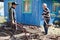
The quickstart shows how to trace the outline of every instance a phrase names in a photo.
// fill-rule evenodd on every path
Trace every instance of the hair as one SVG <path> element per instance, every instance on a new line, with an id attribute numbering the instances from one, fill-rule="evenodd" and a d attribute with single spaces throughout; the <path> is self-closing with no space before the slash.
<path id="1" fill-rule="evenodd" d="M 47 7 L 47 4 L 46 3 L 42 3 L 44 4 L 42 5 Z"/>

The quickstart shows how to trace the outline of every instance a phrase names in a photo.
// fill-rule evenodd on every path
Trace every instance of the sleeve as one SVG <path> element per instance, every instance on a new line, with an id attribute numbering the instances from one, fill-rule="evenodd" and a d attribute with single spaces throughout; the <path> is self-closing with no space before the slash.
<path id="1" fill-rule="evenodd" d="M 43 16 L 46 17 L 50 17 L 50 10 L 48 8 L 43 12 Z"/>
<path id="2" fill-rule="evenodd" d="M 51 10 L 47 9 L 47 13 L 48 15 L 46 16 L 50 17 L 50 11 Z"/>
<path id="3" fill-rule="evenodd" d="M 11 12 L 12 20 L 11 20 L 13 24 L 14 22 L 14 15 L 13 17 L 14 13 L 13 15 L 14 11 L 12 8 Z"/>
<path id="4" fill-rule="evenodd" d="M 13 9 L 11 8 L 9 12 L 9 20 L 13 23 L 14 20 L 13 15 Z"/>
<path id="5" fill-rule="evenodd" d="M 50 11 L 47 7 L 47 11 L 45 12 L 50 13 Z"/>

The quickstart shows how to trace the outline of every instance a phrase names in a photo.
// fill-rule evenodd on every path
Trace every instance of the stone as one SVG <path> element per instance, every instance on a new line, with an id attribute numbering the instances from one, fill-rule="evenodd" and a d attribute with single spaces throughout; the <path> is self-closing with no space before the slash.
<path id="1" fill-rule="evenodd" d="M 60 37 L 58 37 L 58 40 L 60 40 Z"/>
<path id="2" fill-rule="evenodd" d="M 49 35 L 46 35 L 47 38 L 53 39 L 57 37 L 57 35 L 53 34 Z"/>

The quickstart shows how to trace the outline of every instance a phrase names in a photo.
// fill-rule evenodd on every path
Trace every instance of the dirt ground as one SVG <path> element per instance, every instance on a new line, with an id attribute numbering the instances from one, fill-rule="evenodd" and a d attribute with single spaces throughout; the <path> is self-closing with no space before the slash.
<path id="1" fill-rule="evenodd" d="M 25 29 L 30 32 L 25 34 L 25 33 L 20 33 L 20 34 L 14 35 L 15 38 L 12 37 L 10 38 L 10 36 L 2 37 L 0 36 L 0 40 L 60 40 L 60 28 L 56 28 L 54 26 L 49 27 L 49 29 L 48 29 L 48 34 L 47 35 L 44 35 L 42 32 L 44 32 L 44 27 L 42 26 L 38 28 L 30 29 L 29 26 L 24 26 Z M 33 27 L 33 26 L 32 26 Z M 16 38 L 16 39 L 15 39 Z"/>

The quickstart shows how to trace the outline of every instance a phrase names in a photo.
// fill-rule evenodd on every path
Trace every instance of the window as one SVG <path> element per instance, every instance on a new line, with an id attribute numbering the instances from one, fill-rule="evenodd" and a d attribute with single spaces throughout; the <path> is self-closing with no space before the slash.
<path id="1" fill-rule="evenodd" d="M 60 5 L 59 1 L 55 0 L 52 0 L 53 4 L 52 7 L 53 7 L 51 16 L 55 18 L 59 15 L 59 17 L 60 17 L 59 13 L 60 15 Z"/>
<path id="2" fill-rule="evenodd" d="M 3 0 L 0 0 L 0 23 L 4 23 L 6 21 L 4 15 L 4 4 Z M 0 24 L 0 26 L 1 26 L 1 25 Z"/>
<path id="3" fill-rule="evenodd" d="M 60 7 L 60 3 L 56 2 L 58 3 L 53 3 L 53 7 L 54 9 L 52 10 L 56 11 L 56 8 L 59 7 Z"/>
<path id="4" fill-rule="evenodd" d="M 30 13 L 31 11 L 31 5 L 32 1 L 30 0 L 23 0 L 23 12 L 26 13 Z"/>
<path id="5" fill-rule="evenodd" d="M 0 2 L 0 16 L 4 16 L 4 2 Z"/>

